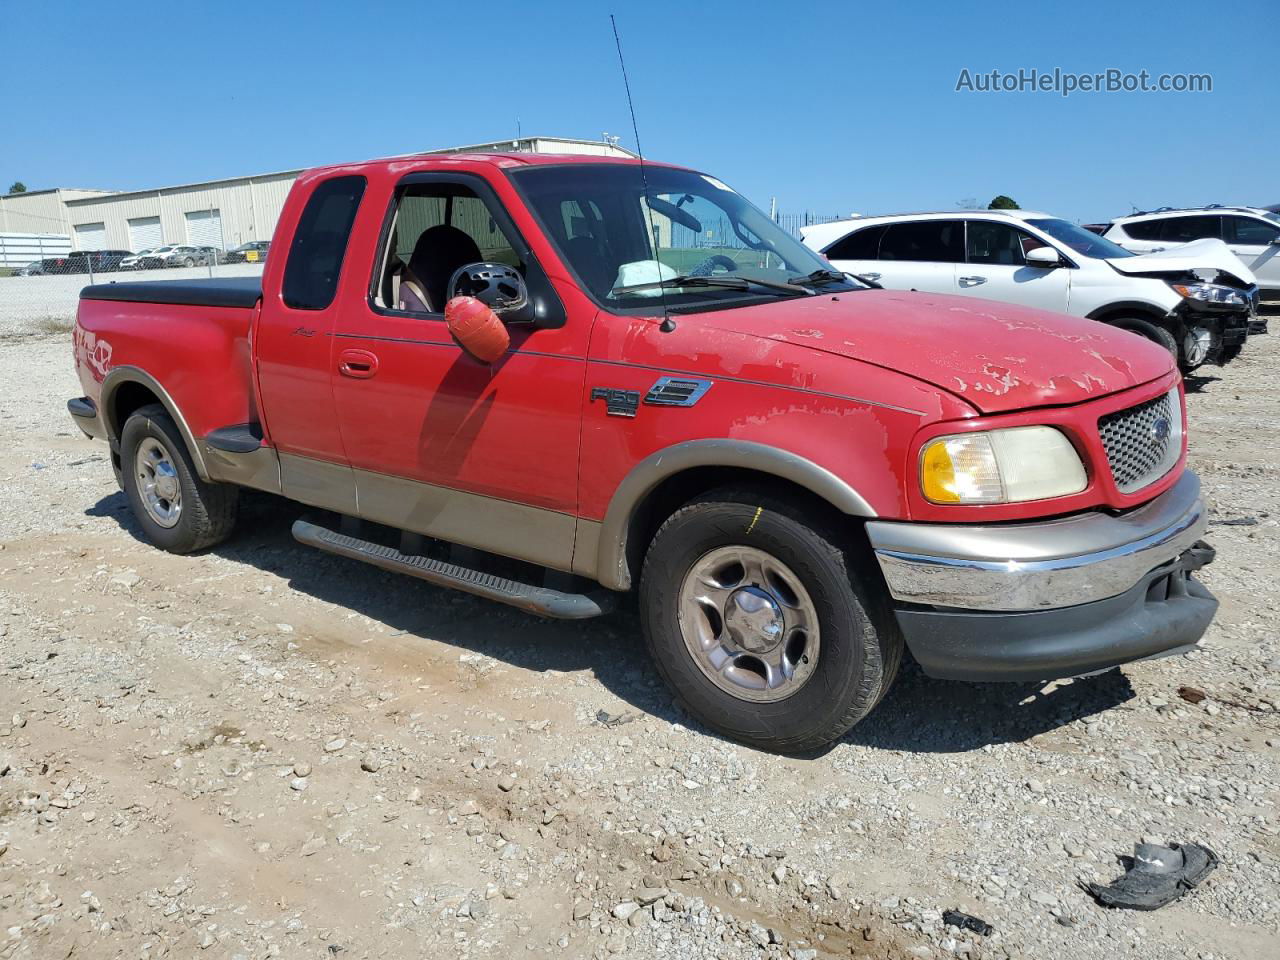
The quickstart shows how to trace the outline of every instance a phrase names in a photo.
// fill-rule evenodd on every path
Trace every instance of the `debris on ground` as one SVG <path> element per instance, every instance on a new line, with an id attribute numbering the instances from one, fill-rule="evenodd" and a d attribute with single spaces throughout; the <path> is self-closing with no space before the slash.
<path id="1" fill-rule="evenodd" d="M 1217 855 L 1207 847 L 1197 844 L 1171 844 L 1167 846 L 1149 843 L 1139 843 L 1124 875 L 1106 886 L 1090 883 L 1085 887 L 1102 906 L 1141 910 L 1154 910 L 1166 905 L 1198 885 L 1219 863 Z"/>
<path id="2" fill-rule="evenodd" d="M 994 931 L 994 926 L 981 919 L 969 914 L 954 910 L 945 910 L 941 916 L 944 924 L 977 933 L 982 936 L 990 936 Z"/>

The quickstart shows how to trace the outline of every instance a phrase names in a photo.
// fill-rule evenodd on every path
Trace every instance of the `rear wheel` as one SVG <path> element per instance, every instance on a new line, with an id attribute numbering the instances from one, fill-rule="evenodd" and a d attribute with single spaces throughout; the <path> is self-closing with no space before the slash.
<path id="1" fill-rule="evenodd" d="M 211 546 L 225 539 L 233 529 L 237 515 L 238 489 L 235 485 L 207 483 L 199 477 L 177 426 L 162 406 L 154 403 L 140 408 L 129 417 L 121 433 L 120 456 L 124 489 L 132 510 L 148 539 L 157 546 L 174 553 L 187 553 Z"/>
<path id="2" fill-rule="evenodd" d="M 793 504 L 744 489 L 726 489 L 709 494 L 679 509 L 661 526 L 646 555 L 641 580 L 641 609 L 647 642 L 659 671 L 684 707 L 710 726 L 735 739 L 774 752 L 801 753 L 827 746 L 866 716 L 891 683 L 901 657 L 902 641 L 896 631 L 877 632 L 869 615 L 870 603 L 853 577 L 847 552 L 813 527 Z"/>
<path id="3" fill-rule="evenodd" d="M 186 267 L 191 267 L 195 265 L 194 259 L 190 257 L 185 257 L 182 264 Z"/>

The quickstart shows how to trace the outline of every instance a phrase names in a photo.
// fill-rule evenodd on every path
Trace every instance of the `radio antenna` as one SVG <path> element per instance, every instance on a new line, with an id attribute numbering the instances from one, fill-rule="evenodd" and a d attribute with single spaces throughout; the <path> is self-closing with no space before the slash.
<path id="1" fill-rule="evenodd" d="M 656 281 L 662 283 L 661 261 L 658 255 L 658 233 L 653 218 L 653 211 L 648 201 L 649 187 L 646 168 L 630 86 L 615 16 L 610 13 L 610 20 L 620 65 L 637 151 L 638 162 L 644 195 L 644 201 L 649 223 L 650 237 L 654 252 L 654 261 L 657 266 Z M 664 332 L 672 332 L 675 328 L 675 323 L 668 313 L 664 286 L 658 287 L 663 317 L 660 328 Z"/>

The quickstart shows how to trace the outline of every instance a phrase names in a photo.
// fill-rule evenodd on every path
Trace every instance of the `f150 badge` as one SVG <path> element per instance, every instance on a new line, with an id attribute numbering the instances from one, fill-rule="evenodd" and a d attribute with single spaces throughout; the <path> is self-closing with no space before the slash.
<path id="1" fill-rule="evenodd" d="M 634 418 L 640 402 L 640 396 L 638 391 L 605 387 L 593 387 L 591 394 L 592 402 L 603 399 L 606 405 L 607 415 Z"/>
<path id="2" fill-rule="evenodd" d="M 708 380 L 667 377 L 661 377 L 648 389 L 643 402 L 647 405 L 664 406 L 691 407 L 705 394 L 713 382 Z M 639 391 L 605 387 L 593 387 L 590 401 L 605 400 L 607 415 L 635 418 L 640 402 Z"/>

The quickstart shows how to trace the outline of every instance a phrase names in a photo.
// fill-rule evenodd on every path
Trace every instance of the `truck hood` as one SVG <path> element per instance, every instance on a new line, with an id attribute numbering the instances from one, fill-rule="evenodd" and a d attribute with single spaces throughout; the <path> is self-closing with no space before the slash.
<path id="1" fill-rule="evenodd" d="M 956 395 L 983 413 L 998 413 L 1046 405 L 1071 405 L 1148 382 L 1168 373 L 1174 364 L 1168 352 L 1141 337 L 1100 323 L 1057 313 L 967 297 L 884 290 L 868 291 L 783 300 L 773 304 L 698 314 L 698 321 L 705 326 L 814 349 L 896 371 Z"/>
<path id="2" fill-rule="evenodd" d="M 1109 259 L 1105 261 L 1119 272 L 1129 275 L 1151 275 L 1161 273 L 1212 272 L 1222 271 L 1232 275 L 1247 286 L 1255 284 L 1256 278 L 1249 268 L 1219 239 L 1205 238 L 1144 255 Z M 1206 276 L 1201 279 L 1214 280 L 1214 276 Z"/>

